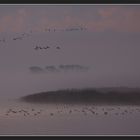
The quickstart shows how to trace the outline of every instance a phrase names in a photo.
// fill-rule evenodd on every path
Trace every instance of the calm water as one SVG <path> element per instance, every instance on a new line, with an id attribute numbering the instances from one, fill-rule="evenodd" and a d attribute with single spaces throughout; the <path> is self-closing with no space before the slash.
<path id="1" fill-rule="evenodd" d="M 74 105 L 59 105 L 37 104 L 28 104 L 20 102 L 13 100 L 7 101 L 1 101 L 0 110 L 0 135 L 140 135 L 140 107 L 136 106 L 92 106 L 80 105 L 82 106 Z"/>

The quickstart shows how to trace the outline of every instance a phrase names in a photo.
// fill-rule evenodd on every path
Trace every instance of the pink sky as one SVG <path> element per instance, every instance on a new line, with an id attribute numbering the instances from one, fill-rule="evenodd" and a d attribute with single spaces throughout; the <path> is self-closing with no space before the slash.
<path id="1" fill-rule="evenodd" d="M 18 32 L 23 31 L 28 27 L 29 27 L 36 30 L 41 30 L 47 27 L 53 28 L 51 27 L 60 28 L 72 26 L 79 25 L 87 27 L 89 30 L 99 32 L 109 30 L 120 32 L 139 32 L 140 30 L 140 9 L 134 7 L 133 5 L 130 9 L 128 6 L 98 6 L 93 5 L 93 7 L 88 10 L 88 8 L 89 7 L 85 5 L 85 9 L 87 9 L 87 10 L 82 11 L 83 7 L 82 6 L 81 13 L 75 15 L 72 13 L 71 15 L 71 11 L 63 6 L 65 8 L 61 10 L 60 14 L 57 8 L 56 12 L 54 7 L 52 10 L 47 11 L 47 7 L 45 11 L 43 8 L 35 11 L 36 12 L 32 12 L 32 8 L 27 7 L 21 8 L 19 8 L 11 12 L 6 12 L 3 14 L 1 14 L 0 21 L 0 31 L 11 31 Z M 59 15 L 63 16 L 63 18 L 59 19 Z M 32 18 L 34 18 L 36 22 L 32 22 Z M 55 14 L 57 18 L 55 20 Z M 77 6 L 80 10 L 80 5 L 79 7 Z M 93 17 L 98 17 L 97 19 Z M 52 14 L 52 19 L 51 17 Z"/>

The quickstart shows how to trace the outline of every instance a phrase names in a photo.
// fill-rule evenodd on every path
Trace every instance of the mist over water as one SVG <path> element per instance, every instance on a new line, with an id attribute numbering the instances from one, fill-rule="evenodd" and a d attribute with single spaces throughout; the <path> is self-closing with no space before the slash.
<path id="1" fill-rule="evenodd" d="M 25 96 L 27 97 L 36 93 L 51 91 L 51 92 L 60 90 L 65 92 L 65 89 L 70 89 L 99 88 L 103 88 L 98 91 L 105 91 L 104 87 L 130 87 L 123 89 L 127 91 L 132 87 L 136 87 L 140 88 L 140 67 L 139 63 L 140 57 L 139 53 L 140 51 L 139 26 L 140 16 L 139 6 L 99 6 L 95 5 L 71 6 L 53 6 L 47 5 L 39 6 L 13 5 L 11 6 L 1 5 L 0 11 L 0 135 L 5 134 L 25 134 L 34 135 L 43 134 L 47 135 L 52 134 L 56 135 L 62 134 L 67 135 L 84 135 L 124 134 L 140 134 L 140 106 L 126 104 L 121 106 L 119 103 L 111 106 L 99 105 L 76 104 L 67 105 L 63 103 L 59 105 L 53 100 L 53 104 L 40 103 L 22 102 L 18 99 Z M 46 70 L 47 65 L 56 68 L 60 66 L 71 66 L 69 65 L 88 67 L 86 71 L 70 70 L 66 71 L 59 68 L 60 72 L 50 71 L 35 73 L 29 68 L 41 68 Z M 71 30 L 70 28 L 84 27 L 84 30 Z M 81 93 L 77 100 L 81 99 Z M 134 95 L 131 94 L 133 102 Z M 122 96 L 116 98 L 119 100 Z M 117 90 L 123 91 L 122 88 Z M 104 93 L 100 95 L 105 95 Z"/>
<path id="2" fill-rule="evenodd" d="M 136 41 L 133 46 L 128 45 L 128 40 L 126 41 L 127 36 L 123 36 L 124 40 L 117 33 L 113 36 L 116 36 L 115 41 L 117 44 L 110 40 L 111 34 L 107 38 L 103 32 L 102 35 L 86 31 L 81 33 L 77 32 L 63 33 L 64 32 L 54 33 L 38 33 L 34 32 L 28 37 L 22 40 L 12 41 L 11 38 L 17 35 L 16 33 L 5 35 L 5 39 L 7 36 L 7 41 L 3 45 L 1 42 L 0 61 L 1 66 L 0 73 L 0 88 L 1 98 L 16 98 L 25 95 L 45 91 L 61 89 L 68 88 L 76 88 L 99 87 L 123 86 L 134 87 L 138 87 L 140 82 L 139 72 L 140 68 L 138 64 L 138 55 L 139 49 L 137 46 Z M 68 73 L 63 72 L 59 73 L 48 73 L 34 74 L 30 72 L 29 67 L 34 66 L 47 67 L 45 66 L 52 65 L 56 66 L 61 65 L 73 65 L 72 64 L 79 65 L 88 66 L 89 70 L 85 72 L 74 72 L 72 71 Z M 52 49 L 46 50 L 41 50 L 35 51 L 34 48 L 37 45 L 45 46 L 50 45 Z M 62 48 L 60 50 L 56 50 L 54 47 L 58 45 Z M 102 41 L 100 41 L 100 37 L 104 37 Z M 135 37 L 135 41 L 138 39 Z"/>

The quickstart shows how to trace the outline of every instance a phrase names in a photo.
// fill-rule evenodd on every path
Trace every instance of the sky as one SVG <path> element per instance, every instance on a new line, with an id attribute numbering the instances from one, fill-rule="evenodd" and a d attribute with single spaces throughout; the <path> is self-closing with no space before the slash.
<path id="1" fill-rule="evenodd" d="M 139 53 L 140 49 L 140 5 L 0 5 L 0 40 L 7 39 L 5 43 L 0 41 L 0 66 L 1 64 L 0 73 L 1 78 L 0 81 L 0 90 L 1 96 L 20 96 L 26 94 L 30 94 L 34 92 L 37 92 L 62 88 L 74 88 L 113 86 L 121 86 L 140 87 L 140 67 L 139 63 L 140 57 Z M 29 73 L 29 67 L 34 66 L 39 66 L 43 68 L 48 65 L 52 65 L 57 66 L 63 64 L 69 65 L 72 64 L 77 64 L 90 67 L 89 72 L 79 73 L 72 72 L 68 73 L 57 73 L 36 75 Z M 50 44 L 51 48 L 49 51 L 42 50 L 37 51 L 33 48 L 37 45 L 45 46 Z M 87 30 L 79 31 L 72 31 L 66 32 L 65 29 L 74 27 L 78 28 L 83 26 Z M 13 37 L 21 36 L 22 33 L 26 33 L 30 35 L 23 38 L 25 39 L 13 41 Z M 56 29 L 56 32 L 44 32 L 47 28 Z M 62 48 L 59 51 L 54 48 L 58 45 Z"/>
<path id="2" fill-rule="evenodd" d="M 0 31 L 7 32 L 18 32 L 28 30 L 30 29 L 39 30 L 43 29 L 45 27 L 59 27 L 76 26 L 80 26 L 82 25 L 87 27 L 90 31 L 99 32 L 107 31 L 120 32 L 126 32 L 130 33 L 135 32 L 139 32 L 140 30 L 139 25 L 140 21 L 139 16 L 140 16 L 140 12 L 139 5 L 0 5 Z"/>

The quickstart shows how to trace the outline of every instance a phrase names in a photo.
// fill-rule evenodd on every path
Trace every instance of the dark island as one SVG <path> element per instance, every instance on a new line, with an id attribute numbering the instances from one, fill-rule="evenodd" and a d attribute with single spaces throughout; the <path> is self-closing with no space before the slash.
<path id="1" fill-rule="evenodd" d="M 69 89 L 53 91 L 43 92 L 25 96 L 20 98 L 20 100 L 25 102 L 32 103 L 36 103 L 61 104 L 84 104 L 103 105 L 140 105 L 140 89 L 136 88 L 88 88 L 84 89 Z"/>

